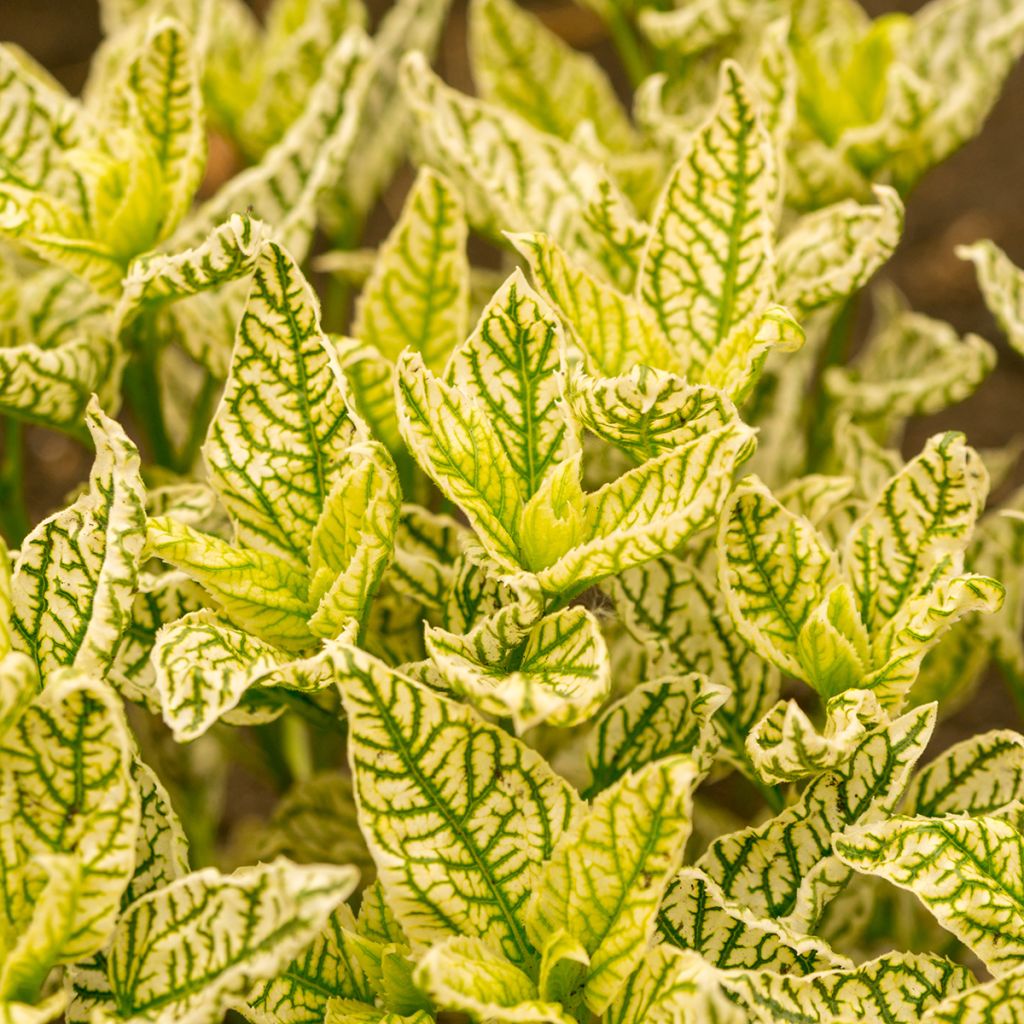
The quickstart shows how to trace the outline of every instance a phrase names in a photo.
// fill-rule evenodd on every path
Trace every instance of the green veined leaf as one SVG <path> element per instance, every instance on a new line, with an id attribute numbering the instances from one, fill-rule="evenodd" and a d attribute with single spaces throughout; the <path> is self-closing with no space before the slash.
<path id="1" fill-rule="evenodd" d="M 579 593 L 592 583 L 669 552 L 710 523 L 721 508 L 735 468 L 749 452 L 752 438 L 751 430 L 737 421 L 643 464 L 586 497 L 586 515 L 591 537 L 536 574 L 544 592 L 568 595 Z"/>
<path id="2" fill-rule="evenodd" d="M 260 857 L 264 859 L 282 855 L 300 863 L 351 863 L 359 868 L 361 882 L 368 882 L 374 877 L 375 869 L 358 826 L 352 780 L 348 774 L 338 771 L 325 771 L 295 782 L 275 808 L 259 846 Z M 364 890 L 364 907 L 368 897 Z"/>
<path id="3" fill-rule="evenodd" d="M 1021 987 L 1022 971 L 1013 971 L 999 978 L 973 986 L 964 991 L 949 996 L 937 1005 L 929 1009 L 920 1019 L 922 1024 L 968 1024 L 973 1021 L 982 1024 L 999 1024 L 1003 1021 L 1012 1024 L 1013 1017 L 1024 1009 L 1024 991 Z"/>
<path id="4" fill-rule="evenodd" d="M 196 738 L 236 708 L 250 689 L 273 675 L 284 660 L 278 650 L 246 632 L 232 628 L 214 613 L 205 610 L 189 614 L 158 632 L 152 654 L 156 688 L 164 720 L 178 742 L 186 742 Z"/>
<path id="5" fill-rule="evenodd" d="M 757 652 L 790 674 L 806 680 L 809 674 L 801 660 L 800 639 L 815 610 L 840 583 L 838 560 L 811 523 L 789 513 L 757 478 L 748 478 L 735 490 L 721 520 L 718 541 L 720 583 L 728 609 L 738 630 Z"/>
<path id="6" fill-rule="evenodd" d="M 763 779 L 770 784 L 792 781 L 841 766 L 851 755 L 869 729 L 884 722 L 886 717 L 875 695 L 869 690 L 849 689 L 828 700 L 824 728 L 819 732 L 805 713 L 795 701 L 780 702 L 758 723 L 747 737 L 746 746 L 753 765 Z"/>
<path id="7" fill-rule="evenodd" d="M 13 571 L 12 599 L 18 647 L 33 657 L 43 677 L 63 665 L 103 673 L 115 659 L 129 622 L 130 609 L 138 576 L 138 564 L 145 537 L 144 499 L 137 450 L 118 424 L 104 415 L 95 401 L 89 407 L 86 422 L 98 450 L 87 490 L 72 505 L 40 523 L 24 541 Z"/>
<path id="8" fill-rule="evenodd" d="M 903 205 L 894 189 L 876 185 L 876 205 L 864 206 L 850 199 L 805 215 L 779 244 L 777 254 L 780 302 L 804 314 L 847 296 L 858 290 L 891 255 L 899 240 L 903 224 Z"/>
<path id="9" fill-rule="evenodd" d="M 579 148 L 538 130 L 507 110 L 458 93 L 443 84 L 430 70 L 422 54 L 410 53 L 403 58 L 400 75 L 403 93 L 415 116 L 418 147 L 424 161 L 439 169 L 465 201 L 468 219 L 475 229 L 494 235 L 500 230 L 529 231 L 541 226 L 562 245 L 573 247 L 581 209 L 590 199 L 591 185 L 603 177 L 599 167 L 587 159 Z"/>
<path id="10" fill-rule="evenodd" d="M 176 1020 L 180 1024 L 208 1024 L 218 1019 L 229 1006 L 245 998 L 257 980 L 271 976 L 290 962 L 323 928 L 331 912 L 354 890 L 357 872 L 346 866 L 300 866 L 282 859 L 224 875 L 210 868 L 190 874 L 140 899 L 127 910 L 116 926 L 109 949 L 109 974 L 117 1015 L 158 1024 Z M 172 951 L 195 934 L 207 937 L 188 958 L 175 957 Z"/>
<path id="11" fill-rule="evenodd" d="M 751 771 L 744 744 L 748 732 L 779 697 L 779 671 L 752 651 L 736 629 L 717 585 L 674 556 L 665 556 L 619 575 L 611 583 L 611 591 L 625 627 L 649 650 L 654 674 L 700 672 L 729 695 L 713 719 L 723 743 L 721 753 L 746 771 Z"/>
<path id="12" fill-rule="evenodd" d="M 950 432 L 930 438 L 922 452 L 886 484 L 878 498 L 856 523 L 847 538 L 844 562 L 865 625 L 871 631 L 873 645 L 879 647 L 879 635 L 913 597 L 924 594 L 962 570 L 964 550 L 988 493 L 988 476 L 976 452 L 966 445 L 962 434 Z"/>
<path id="13" fill-rule="evenodd" d="M 723 988 L 750 1014 L 749 1020 L 755 1024 L 773 1024 L 781 1018 L 805 1024 L 823 1024 L 839 1020 L 918 1020 L 924 1011 L 970 986 L 972 978 L 967 968 L 936 956 L 891 953 L 853 968 L 824 971 L 808 977 L 789 977 L 769 970 L 753 973 L 729 972 L 722 977 Z"/>
<path id="14" fill-rule="evenodd" d="M 433 513 L 417 505 L 406 504 L 402 506 L 395 541 L 395 558 L 389 576 L 389 584 L 425 606 L 443 610 L 456 589 L 456 582 L 462 569 L 461 546 L 469 531 L 452 517 Z"/>
<path id="15" fill-rule="evenodd" d="M 1021 885 L 1024 839 L 1009 823 L 993 817 L 948 816 L 940 818 L 894 818 L 885 822 L 848 828 L 835 839 L 835 850 L 843 862 L 863 872 L 876 875 L 915 893 L 941 924 L 974 951 L 992 973 L 998 976 L 1020 967 L 1024 951 L 1024 890 Z"/>
<path id="16" fill-rule="evenodd" d="M 139 795 L 131 775 L 133 742 L 115 696 L 101 684 L 74 671 L 55 675 L 2 741 L 4 801 L 0 829 L 6 836 L 2 853 L 4 884 L 0 899 L 9 935 L 31 915 L 45 881 L 33 864 L 36 858 L 67 854 L 76 865 L 72 912 L 67 915 L 64 934 L 52 941 L 51 956 L 71 962 L 93 954 L 103 945 L 117 917 L 122 896 L 133 874 L 140 819 Z"/>
<path id="17" fill-rule="evenodd" d="M 561 327 L 548 307 L 530 287 L 520 272 L 515 271 L 490 300 L 470 338 L 453 353 L 446 372 L 446 382 L 472 401 L 490 421 L 520 483 L 519 488 L 524 500 L 534 496 L 551 467 L 575 453 L 578 444 L 561 409 L 557 371 L 560 362 Z"/>
<path id="18" fill-rule="evenodd" d="M 256 161 L 300 118 L 321 73 L 326 55 L 346 29 L 355 26 L 365 29 L 366 11 L 362 3 L 355 0 L 300 0 L 293 2 L 283 0 L 270 7 L 261 48 L 261 59 L 251 89 L 246 89 L 244 81 L 236 88 L 247 93 L 244 108 L 232 122 L 233 133 L 251 160 Z"/>
<path id="19" fill-rule="evenodd" d="M 83 866 L 75 856 L 52 854 L 38 854 L 34 870 L 34 899 L 25 925 L 5 949 L 4 961 L 0 969 L 0 996 L 5 1002 L 34 1001 L 40 996 L 43 984 L 74 928 L 78 897 L 83 884 Z"/>
<path id="20" fill-rule="evenodd" d="M 605 1018 L 608 1024 L 670 1024 L 680 1021 L 697 1023 L 708 1021 L 717 1024 L 744 1024 L 742 1015 L 728 999 L 719 984 L 717 973 L 705 960 L 691 951 L 661 943 L 648 950 L 639 967 L 627 980 L 620 995 L 610 1008 Z"/>
<path id="21" fill-rule="evenodd" d="M 429 993 L 437 1007 L 468 1013 L 472 1019 L 494 1021 L 498 1024 L 571 1024 L 572 1019 L 557 1004 L 540 1001 L 536 984 L 518 967 L 497 953 L 482 939 L 469 937 L 454 937 L 433 945 L 419 961 L 414 974 L 417 985 Z"/>
<path id="22" fill-rule="evenodd" d="M 65 156 L 81 139 L 82 118 L 80 105 L 61 88 L 46 72 L 21 50 L 9 45 L 0 48 L 0 146 L 0 181 L 12 182 L 31 190 L 43 191 L 56 195 L 71 195 L 78 186 L 77 178 Z"/>
<path id="23" fill-rule="evenodd" d="M 105 408 L 115 409 L 120 399 L 120 378 L 125 357 L 111 324 L 109 306 L 83 283 L 59 267 L 46 267 L 30 273 L 0 261 L 0 302 L 4 307 L 4 319 L 0 334 L 0 408 L 17 418 L 84 435 L 82 427 L 91 395 L 97 394 Z"/>
<path id="24" fill-rule="evenodd" d="M 774 285 L 773 245 L 774 233 L 774 207 L 777 184 L 772 143 L 759 119 L 737 64 L 725 63 L 721 70 L 720 99 L 708 122 L 698 131 L 664 188 L 652 218 L 652 230 L 642 258 L 637 287 L 645 302 L 654 310 L 658 323 L 686 362 L 691 380 L 739 325 L 762 310 L 771 298 Z"/>
<path id="25" fill-rule="evenodd" d="M 180 571 L 170 571 L 157 574 L 141 573 L 131 608 L 130 619 L 116 658 L 107 671 L 107 680 L 125 699 L 141 704 L 154 713 L 159 713 L 159 699 L 155 685 L 155 674 L 150 658 L 159 628 L 207 606 L 209 600 L 201 586 Z"/>
<path id="26" fill-rule="evenodd" d="M 729 696 L 726 691 L 710 683 L 706 677 L 696 673 L 686 675 L 663 677 L 637 686 L 602 714 L 588 740 L 587 764 L 592 778 L 583 795 L 590 797 L 607 788 L 627 773 L 639 771 L 644 765 L 675 755 L 688 754 L 702 771 L 708 768 L 716 746 L 713 716 Z"/>
<path id="27" fill-rule="evenodd" d="M 317 607 L 309 622 L 310 631 L 318 636 L 336 638 L 351 621 L 361 622 L 368 601 L 377 588 L 392 558 L 395 532 L 400 510 L 401 493 L 394 467 L 384 447 L 374 442 L 351 445 L 345 454 L 333 488 L 325 500 L 324 509 L 311 537 L 309 605 Z"/>
<path id="28" fill-rule="evenodd" d="M 625 294 L 632 294 L 642 254 L 650 227 L 638 218 L 621 192 L 607 179 L 597 182 L 592 197 L 582 211 L 582 219 L 584 226 L 584 244 L 588 253 L 597 260 L 616 287 Z"/>
<path id="29" fill-rule="evenodd" d="M 206 158 L 206 129 L 204 123 L 197 44 L 180 24 L 170 19 L 161 19 L 150 24 L 137 56 L 128 67 L 123 93 L 113 102 L 124 107 L 128 123 L 157 159 L 163 182 L 161 235 L 169 235 L 187 212 L 204 173 Z"/>
<path id="30" fill-rule="evenodd" d="M 392 911 L 412 942 L 429 944 L 452 935 L 483 938 L 519 966 L 535 961 L 523 920 L 524 906 L 536 882 L 538 870 L 574 817 L 578 802 L 569 786 L 552 774 L 541 757 L 499 729 L 481 722 L 470 709 L 445 699 L 390 670 L 383 663 L 354 648 L 341 648 L 336 655 L 340 690 L 349 721 L 349 753 L 361 823 Z"/>
<path id="31" fill-rule="evenodd" d="M 250 274 L 270 235 L 269 227 L 247 215 L 233 214 L 224 222 L 215 226 L 203 240 L 193 247 L 170 253 L 155 253 L 143 255 L 132 263 L 124 279 L 116 317 L 117 323 L 126 324 L 146 305 L 178 301 Z"/>
<path id="32" fill-rule="evenodd" d="M 573 415 L 585 429 L 626 452 L 639 462 L 655 458 L 691 441 L 703 433 L 722 427 L 739 418 L 735 406 L 721 391 L 701 385 L 691 385 L 678 376 L 641 365 L 618 377 L 594 379 L 581 371 L 571 373 L 565 387 L 565 399 Z"/>
<path id="33" fill-rule="evenodd" d="M 466 401 L 458 390 L 436 378 L 426 369 L 420 356 L 407 352 L 400 357 L 396 370 L 396 393 L 401 433 L 410 451 L 443 493 L 463 510 L 489 553 L 504 569 L 518 569 L 519 546 L 518 537 L 522 501 L 516 474 L 496 429 L 477 401 Z"/>
<path id="34" fill-rule="evenodd" d="M 67 1000 L 67 996 L 65 992 L 58 990 L 34 1005 L 14 1001 L 0 1000 L 0 1018 L 6 1024 L 48 1024 L 53 1020 L 59 1019 L 65 1007 Z"/>
<path id="35" fill-rule="evenodd" d="M 905 417 L 937 412 L 970 396 L 992 370 L 996 360 L 995 348 L 979 337 L 970 334 L 961 339 L 949 325 L 910 311 L 897 293 L 888 290 L 881 292 L 876 318 L 878 325 L 871 335 L 863 353 L 850 366 L 829 368 L 823 376 L 823 386 L 838 411 L 847 411 L 857 420 L 871 426 L 874 434 L 884 442 Z"/>
<path id="36" fill-rule="evenodd" d="M 813 525 L 818 526 L 847 501 L 857 486 L 857 478 L 850 476 L 833 476 L 821 474 L 810 474 L 790 480 L 781 486 L 776 495 L 779 502 L 790 511 L 809 520 Z"/>
<path id="37" fill-rule="evenodd" d="M 333 47 L 325 59 L 321 78 L 309 97 L 303 116 L 294 123 L 282 140 L 267 153 L 261 163 L 238 174 L 229 183 L 185 220 L 167 243 L 168 250 L 177 251 L 201 244 L 215 226 L 246 209 L 272 227 L 275 240 L 300 259 L 308 249 L 316 219 L 316 204 L 324 190 L 334 184 L 338 172 L 356 138 L 356 132 L 371 75 L 370 43 L 360 29 L 353 28 Z"/>
<path id="38" fill-rule="evenodd" d="M 455 692 L 462 694 L 482 711 L 500 716 L 511 716 L 518 735 L 543 722 L 564 728 L 588 720 L 608 695 L 611 685 L 611 664 L 598 621 L 593 614 L 580 606 L 559 610 L 531 624 L 532 615 L 523 616 L 520 605 L 509 605 L 476 626 L 467 636 L 458 636 L 436 627 L 426 626 L 425 637 L 427 650 L 442 676 Z"/>
<path id="39" fill-rule="evenodd" d="M 607 75 L 590 56 L 575 51 L 531 14 L 508 0 L 476 0 L 470 7 L 470 52 L 473 77 L 482 98 L 512 110 L 543 131 L 569 140 L 581 122 L 590 121 L 603 142 L 612 149 L 630 149 L 637 140 Z"/>
<path id="40" fill-rule="evenodd" d="M 37 693 L 40 683 L 37 667 L 30 657 L 19 652 L 8 649 L 0 658 L 0 742 L 18 721 Z"/>
<path id="41" fill-rule="evenodd" d="M 275 977 L 260 986 L 240 1012 L 254 1024 L 322 1024 L 331 1001 L 339 998 L 372 1004 L 375 995 L 355 955 L 350 934 L 354 927 L 350 911 L 343 905 L 329 918 L 326 925 L 309 946 L 303 951 Z"/>
<path id="42" fill-rule="evenodd" d="M 427 168 L 421 169 L 400 217 L 378 254 L 357 306 L 352 333 L 393 362 L 407 346 L 422 354 L 427 367 L 439 374 L 453 349 L 464 340 L 468 330 L 469 300 L 469 267 L 465 252 L 467 229 L 460 200 L 441 177 Z"/>
<path id="43" fill-rule="evenodd" d="M 134 872 L 122 898 L 122 906 L 126 907 L 146 894 L 161 888 L 187 873 L 189 869 L 188 842 L 182 825 L 171 804 L 170 798 L 163 784 L 154 771 L 136 757 L 132 762 L 131 777 L 138 788 L 141 805 L 140 827 L 136 843 Z"/>
<path id="44" fill-rule="evenodd" d="M 556 242 L 542 234 L 508 234 L 508 238 L 528 262 L 534 279 L 560 311 L 572 338 L 579 346 L 592 373 L 611 376 L 631 371 L 636 363 L 681 373 L 686 365 L 677 355 L 649 309 L 638 301 L 595 277 L 585 268 L 574 263 Z"/>
<path id="45" fill-rule="evenodd" d="M 949 814 L 986 815 L 996 813 L 1005 806 L 1024 797 L 1024 736 L 1009 730 L 994 730 L 964 740 L 948 748 L 917 773 L 908 789 L 903 806 L 906 814 L 927 817 L 938 817 Z"/>
<path id="46" fill-rule="evenodd" d="M 932 84 L 933 102 L 911 124 L 910 139 L 903 138 L 890 157 L 891 175 L 901 191 L 906 191 L 924 171 L 947 156 L 978 131 L 998 96 L 1002 82 L 1024 47 L 1024 22 L 1016 5 L 1006 0 L 987 0 L 981 3 L 945 0 L 924 7 L 915 17 L 912 28 L 898 54 L 899 66 L 905 66 L 910 76 Z"/>
<path id="47" fill-rule="evenodd" d="M 698 0 L 687 5 L 673 10 L 646 9 L 641 11 L 638 23 L 645 35 L 660 49 L 671 50 L 673 54 L 682 57 L 698 54 L 714 47 L 741 33 L 751 15 L 749 7 L 741 0 Z"/>
<path id="48" fill-rule="evenodd" d="M 986 304 L 1004 332 L 1012 347 L 1020 353 L 1024 353 L 1024 273 L 1013 265 L 1005 253 L 993 242 L 986 240 L 969 245 L 957 247 L 956 253 L 962 259 L 970 260 L 975 266 L 979 286 Z"/>
<path id="49" fill-rule="evenodd" d="M 562 837 L 541 873 L 527 912 L 528 931 L 536 948 L 559 929 L 577 937 L 591 958 L 583 996 L 590 1012 L 603 1013 L 641 960 L 654 931 L 658 906 L 666 886 L 681 864 L 683 849 L 691 828 L 691 795 L 697 773 L 695 764 L 686 757 L 673 757 L 651 764 L 625 776 L 598 796 L 590 808 Z"/>
<path id="50" fill-rule="evenodd" d="M 230 377 L 203 449 L 214 485 L 233 520 L 237 539 L 247 546 L 277 556 L 296 566 L 305 566 L 312 533 L 334 482 L 341 458 L 358 430 L 347 406 L 328 342 L 319 327 L 319 304 L 292 256 L 272 243 L 262 250 L 237 336 Z"/>
<path id="51" fill-rule="evenodd" d="M 715 840 L 695 865 L 720 886 L 726 898 L 745 907 L 758 916 L 779 919 L 799 930 L 812 929 L 827 902 L 846 884 L 850 872 L 833 854 L 832 834 L 856 822 L 872 820 L 890 812 L 905 789 L 910 772 L 923 751 L 934 727 L 935 705 L 916 709 L 867 733 L 844 765 L 813 779 L 795 803 L 765 823 Z M 774 870 L 766 875 L 762 866 L 772 862 Z"/>
<path id="52" fill-rule="evenodd" d="M 767 970 L 791 976 L 809 975 L 831 967 L 850 967 L 850 962 L 830 949 L 825 940 L 797 932 L 778 921 L 760 917 L 739 904 L 730 902 L 715 883 L 696 868 L 684 868 L 670 886 L 658 914 L 658 928 L 661 938 L 681 948 L 694 950 L 717 968 L 725 970 Z"/>
<path id="53" fill-rule="evenodd" d="M 354 140 L 336 175 L 336 181 L 344 184 L 337 210 L 328 206 L 328 224 L 344 229 L 345 225 L 358 225 L 369 212 L 407 154 L 413 119 L 400 86 L 400 60 L 405 53 L 420 52 L 430 58 L 436 51 L 449 9 L 450 0 L 395 0 L 383 14 L 373 40 L 376 61 Z"/>
<path id="54" fill-rule="evenodd" d="M 766 360 L 773 351 L 792 352 L 801 348 L 804 341 L 803 330 L 789 312 L 781 306 L 770 305 L 759 314 L 736 326 L 721 345 L 712 354 L 699 376 L 702 383 L 721 389 L 735 402 L 740 403 L 748 398 L 759 380 Z"/>
<path id="55" fill-rule="evenodd" d="M 288 561 L 252 548 L 235 547 L 220 539 L 194 530 L 167 517 L 156 517 L 148 521 L 148 542 L 151 553 L 185 572 L 205 589 L 233 622 L 266 642 L 292 650 L 300 650 L 314 644 L 307 620 L 313 610 L 307 598 L 307 578 Z"/>

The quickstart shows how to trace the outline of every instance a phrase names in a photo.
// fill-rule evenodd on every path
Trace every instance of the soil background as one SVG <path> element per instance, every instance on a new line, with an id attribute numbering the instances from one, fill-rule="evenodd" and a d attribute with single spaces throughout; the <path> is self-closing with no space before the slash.
<path id="1" fill-rule="evenodd" d="M 975 331 L 999 346 L 999 366 L 970 400 L 910 426 L 905 453 L 917 452 L 925 438 L 939 429 L 954 428 L 965 431 L 971 443 L 982 448 L 1001 445 L 1024 432 L 1024 360 L 1009 350 L 981 301 L 971 266 L 955 258 L 954 246 L 985 237 L 994 239 L 1018 265 L 1024 265 L 1024 67 L 1021 63 L 1011 75 L 981 134 L 925 178 L 908 200 L 906 231 L 898 251 L 880 275 L 894 281 L 918 311 L 949 321 L 961 332 Z M 100 34 L 95 0 L 0 0 L 0 39 L 20 44 L 73 91 L 80 90 Z M 27 432 L 28 498 L 33 523 L 60 505 L 67 492 L 88 476 L 89 456 L 74 443 L 52 432 L 32 429 Z M 525 4 L 574 46 L 594 52 L 615 75 L 616 59 L 599 20 L 590 12 L 570 3 Z M 1021 725 L 998 679 L 984 683 L 976 698 L 946 725 L 942 745 L 957 737 L 996 726 Z M 455 3 L 438 64 L 449 83 L 469 91 L 472 87 L 465 49 L 465 3 Z M 368 244 L 380 240 L 393 220 L 411 176 L 402 174 L 371 220 Z M 872 16 L 895 11 L 912 12 L 923 5 L 913 0 L 861 0 Z M 231 173 L 230 154 L 213 161 L 215 176 Z M 372 26 L 389 5 L 369 0 Z M 258 12 L 266 4 L 250 0 Z M 1012 484 L 1024 483 L 1021 470 Z"/>

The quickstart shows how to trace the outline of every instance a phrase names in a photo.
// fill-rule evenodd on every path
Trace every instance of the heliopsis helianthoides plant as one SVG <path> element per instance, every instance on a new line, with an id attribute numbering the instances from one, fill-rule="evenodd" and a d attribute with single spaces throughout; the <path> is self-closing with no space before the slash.
<path id="1" fill-rule="evenodd" d="M 852 1024 L 999 1024 L 1024 1019 L 1024 735 L 1006 726 L 971 736 L 954 718 L 993 664 L 1024 707 L 1024 492 L 1011 490 L 1019 446 L 978 450 L 956 430 L 905 445 L 907 422 L 966 399 L 995 367 L 995 347 L 913 310 L 889 284 L 868 284 L 898 244 L 910 186 L 979 129 L 1024 41 L 1022 0 L 933 0 L 916 15 L 870 19 L 850 0 L 594 1 L 624 65 L 604 69 L 510 0 L 470 0 L 467 37 L 476 95 L 454 90 L 430 66 L 449 14 L 445 0 L 397 0 L 374 25 L 358 0 L 275 0 L 259 19 L 239 0 L 106 0 L 103 39 L 81 97 L 72 97 L 16 46 L 0 47 L 0 410 L 6 418 L 0 589 L 0 1024 L 219 1024 L 229 1012 L 256 1024 Z M 22 422 L 75 435 L 94 449 L 89 480 L 34 526 L 20 511 Z M 1024 276 L 991 241 L 963 248 L 1015 358 L 1024 352 Z M 385 238 L 362 237 L 374 207 L 397 210 Z M 205 168 L 208 144 L 234 154 L 229 173 Z M 399 210 L 391 180 L 405 161 L 415 169 Z M 866 323 L 865 341 L 850 359 L 853 323 Z"/>

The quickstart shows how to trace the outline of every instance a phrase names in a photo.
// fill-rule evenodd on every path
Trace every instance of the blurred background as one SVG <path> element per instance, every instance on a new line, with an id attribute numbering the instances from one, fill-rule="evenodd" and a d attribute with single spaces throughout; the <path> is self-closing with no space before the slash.
<path id="1" fill-rule="evenodd" d="M 980 299 L 972 266 L 955 258 L 954 246 L 985 237 L 994 239 L 1018 265 L 1024 265 L 1024 66 L 1016 67 L 981 134 L 924 179 L 908 200 L 906 231 L 898 251 L 881 274 L 898 284 L 916 310 L 948 321 L 961 332 L 975 331 L 998 345 L 1000 360 L 997 368 L 971 399 L 939 415 L 915 422 L 907 438 L 905 454 L 916 453 L 925 437 L 943 428 L 963 429 L 974 446 L 994 448 L 1024 433 L 1024 360 L 1009 350 Z M 100 39 L 97 4 L 92 0 L 0 0 L 0 37 L 23 47 L 72 91 L 82 88 L 91 55 Z M 27 430 L 27 497 L 33 522 L 62 504 L 65 494 L 87 476 L 91 458 L 72 441 L 48 430 Z M 569 2 L 530 3 L 520 0 L 575 47 L 595 53 L 618 80 L 624 82 L 601 22 L 592 13 Z M 1019 721 L 1000 684 L 992 679 L 954 720 L 958 735 Z M 466 4 L 455 3 L 439 57 L 439 70 L 450 83 L 469 92 L 472 88 L 465 48 Z M 411 174 L 400 175 L 371 220 L 366 245 L 383 238 L 398 211 Z M 209 188 L 234 171 L 235 155 L 221 146 L 212 146 Z M 912 12 L 923 5 L 912 0 L 861 0 L 868 13 Z M 389 5 L 378 0 L 367 0 L 373 25 Z M 1024 483 L 1021 467 L 1008 486 Z M 260 13 L 260 0 L 250 3 Z M 951 737 L 936 738 L 943 746 Z"/>

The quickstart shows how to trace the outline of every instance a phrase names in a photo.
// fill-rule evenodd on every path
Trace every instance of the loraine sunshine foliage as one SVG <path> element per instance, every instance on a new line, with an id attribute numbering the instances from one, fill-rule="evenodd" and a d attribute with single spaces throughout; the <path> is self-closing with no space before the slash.
<path id="1" fill-rule="evenodd" d="M 938 433 L 904 459 L 904 425 L 967 398 L 994 368 L 994 346 L 913 311 L 892 287 L 875 286 L 867 343 L 849 360 L 853 308 L 901 238 L 905 198 L 919 178 L 978 131 L 1024 43 L 1022 0 L 931 0 L 916 14 L 869 18 L 853 0 L 587 0 L 618 48 L 618 65 L 605 69 L 511 0 L 470 0 L 467 37 L 476 95 L 454 90 L 430 67 L 449 18 L 446 0 L 395 0 L 372 31 L 360 0 L 275 0 L 262 22 L 239 0 L 104 0 L 104 39 L 78 98 L 13 44 L 0 49 L 0 400 L 6 443 L 0 597 L 0 1020 L 5 1024 L 216 1024 L 230 1011 L 255 1024 L 593 1024 L 950 1024 L 1024 1020 L 1024 735 L 1004 728 L 936 747 L 935 723 L 968 699 L 991 662 L 1024 703 L 1024 491 L 993 505 L 988 494 L 1009 475 L 1017 449 L 977 451 L 960 432 Z M 20 503 L 22 425 L 68 433 L 93 447 L 92 475 L 58 512 L 30 525 Z M 1024 273 L 989 241 L 962 249 L 1011 347 L 1024 355 Z M 374 249 L 361 241 L 368 217 L 404 162 L 416 175 L 388 236 Z M 210 135 L 236 152 L 238 173 L 213 185 L 205 167 Z"/>

